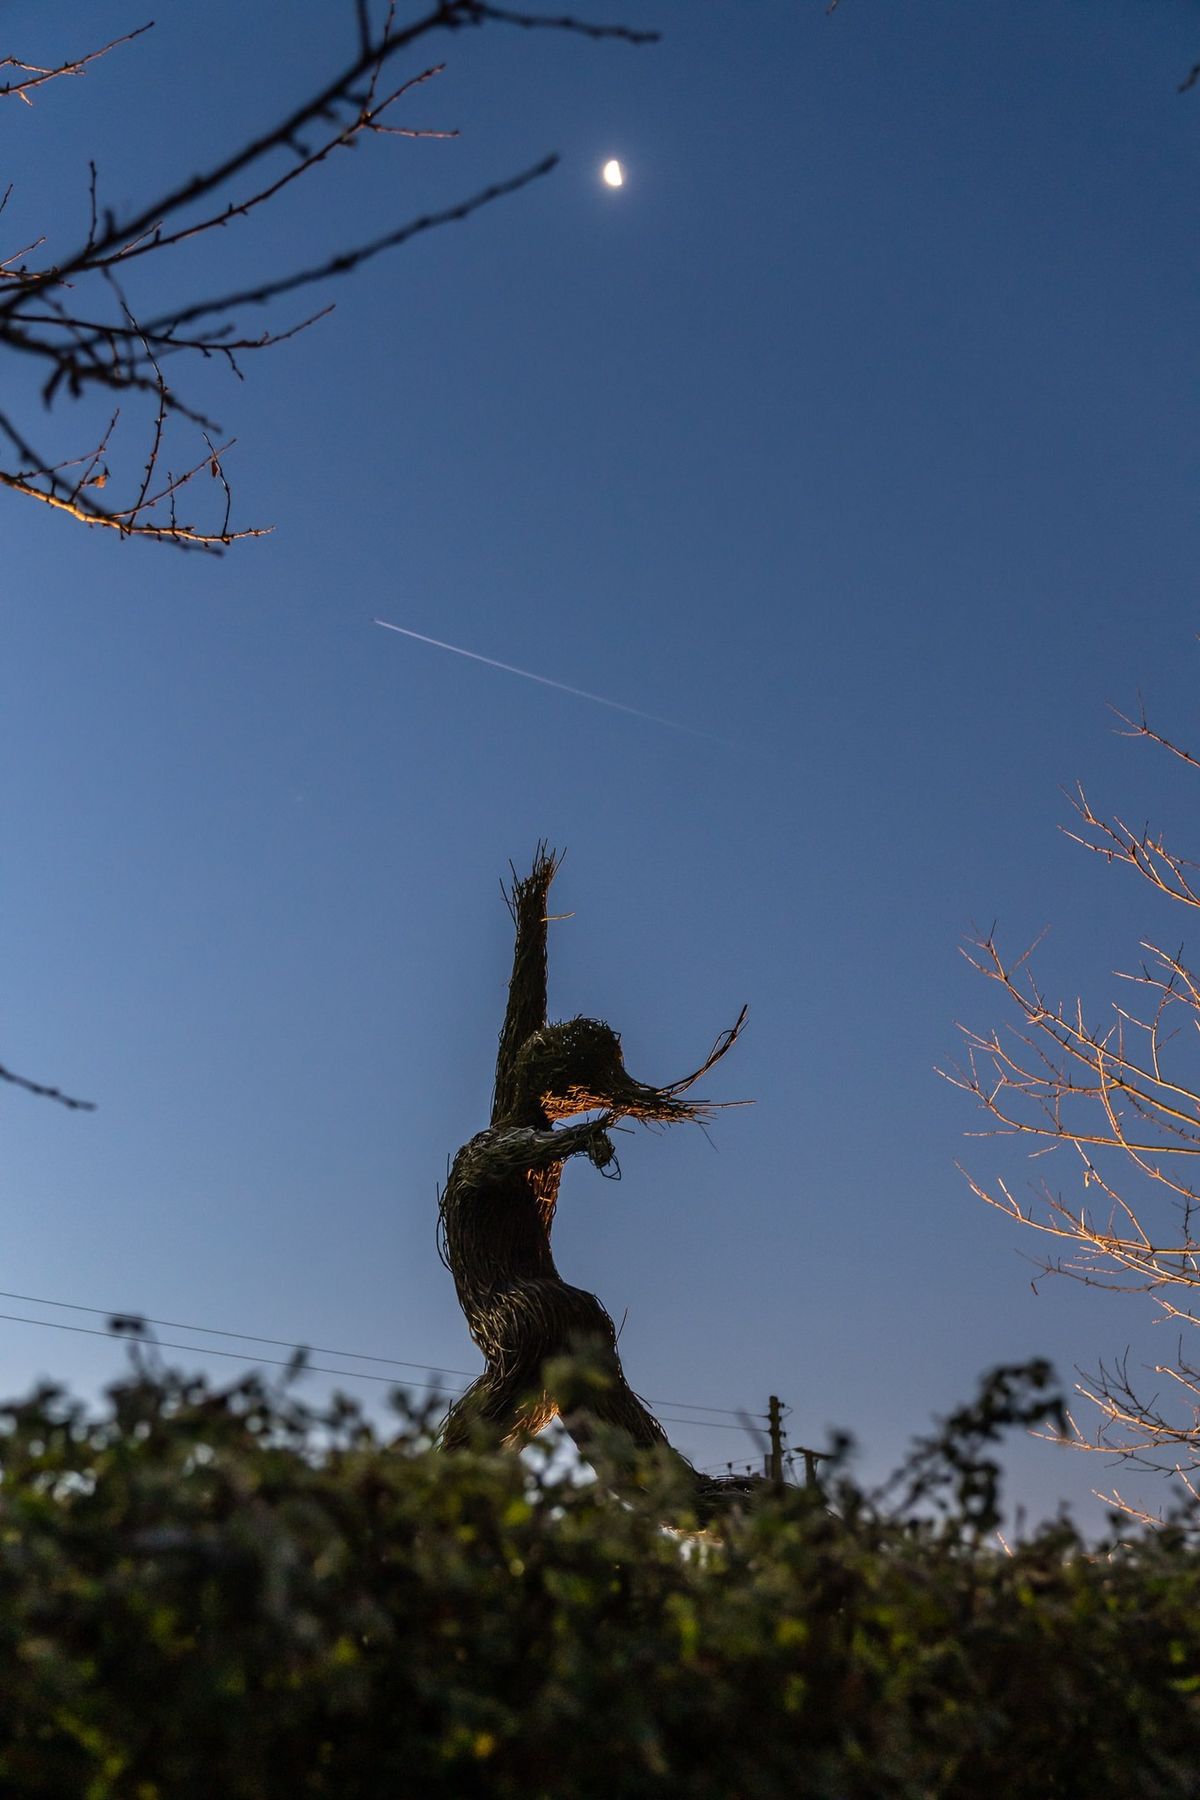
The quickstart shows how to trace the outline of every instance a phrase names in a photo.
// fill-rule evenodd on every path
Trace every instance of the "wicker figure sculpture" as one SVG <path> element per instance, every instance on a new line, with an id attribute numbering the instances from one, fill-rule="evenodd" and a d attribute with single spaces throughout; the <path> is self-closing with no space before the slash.
<path id="1" fill-rule="evenodd" d="M 516 929 L 514 961 L 499 1048 L 491 1123 L 455 1156 L 440 1203 L 441 1249 L 473 1338 L 486 1358 L 486 1370 L 451 1410 L 441 1434 L 444 1448 L 462 1448 L 481 1427 L 512 1445 L 538 1432 L 559 1414 L 585 1460 L 601 1455 L 608 1477 L 619 1485 L 637 1482 L 638 1451 L 658 1449 L 679 1465 L 696 1512 L 706 1518 L 747 1484 L 707 1480 L 671 1448 L 660 1425 L 624 1379 L 611 1316 L 593 1294 L 564 1282 L 554 1263 L 550 1240 L 562 1171 L 568 1156 L 584 1155 L 601 1171 L 616 1162 L 607 1128 L 622 1117 L 668 1123 L 701 1119 L 713 1109 L 680 1097 L 735 1043 L 746 1009 L 696 1072 L 661 1089 L 635 1082 L 624 1069 L 619 1038 L 606 1023 L 585 1017 L 547 1024 L 547 896 L 560 859 L 540 844 L 530 873 L 505 894 Z M 592 1378 L 555 1384 L 553 1359 L 582 1354 Z M 600 1116 L 576 1123 L 560 1123 L 598 1110 Z"/>

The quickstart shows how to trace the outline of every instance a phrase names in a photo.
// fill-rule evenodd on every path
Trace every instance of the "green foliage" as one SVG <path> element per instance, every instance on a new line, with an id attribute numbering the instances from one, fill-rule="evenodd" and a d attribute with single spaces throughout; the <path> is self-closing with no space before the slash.
<path id="1" fill-rule="evenodd" d="M 251 1380 L 222 1393 L 139 1364 L 96 1416 L 49 1387 L 4 1410 L 0 1452 L 0 1792 L 9 1800 L 301 1800 L 305 1796 L 551 1800 L 654 1796 L 700 1800 L 955 1800 L 1193 1796 L 1200 1764 L 1200 1557 L 1182 1526 L 1087 1547 L 1062 1523 L 1005 1555 L 990 1531 L 995 1499 L 988 1448 L 1004 1423 L 1047 1416 L 1044 1368 L 999 1371 L 980 1399 L 920 1446 L 888 1498 L 863 1494 L 840 1469 L 827 1488 L 764 1493 L 703 1539 L 663 1531 L 671 1467 L 646 1470 L 647 1503 L 629 1506 L 504 1453 L 434 1451 L 424 1420 L 401 1410 L 401 1436 L 387 1445 L 347 1402 L 319 1415 Z"/>

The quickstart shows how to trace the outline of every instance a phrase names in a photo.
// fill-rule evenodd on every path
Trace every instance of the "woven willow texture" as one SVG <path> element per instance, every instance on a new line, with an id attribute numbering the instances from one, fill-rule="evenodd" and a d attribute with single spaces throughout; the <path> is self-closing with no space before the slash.
<path id="1" fill-rule="evenodd" d="M 624 1067 L 619 1036 L 604 1022 L 583 1017 L 547 1024 L 547 899 L 560 859 L 542 843 L 528 877 L 516 878 L 506 896 L 517 932 L 508 1002 L 500 1038 L 491 1122 L 455 1156 L 440 1203 L 441 1247 L 472 1336 L 487 1361 L 485 1371 L 453 1408 L 442 1431 L 444 1448 L 459 1448 L 481 1433 L 497 1435 L 504 1444 L 520 1444 L 559 1415 L 584 1458 L 599 1463 L 614 1486 L 637 1482 L 638 1452 L 659 1449 L 684 1472 L 696 1511 L 705 1518 L 747 1484 L 706 1480 L 670 1447 L 661 1426 L 624 1378 L 612 1318 L 596 1296 L 561 1279 L 553 1258 L 550 1238 L 565 1159 L 584 1154 L 603 1172 L 616 1164 L 608 1127 L 623 1117 L 665 1123 L 703 1119 L 713 1108 L 680 1097 L 732 1047 L 746 1012 L 694 1073 L 660 1089 L 633 1080 Z"/>

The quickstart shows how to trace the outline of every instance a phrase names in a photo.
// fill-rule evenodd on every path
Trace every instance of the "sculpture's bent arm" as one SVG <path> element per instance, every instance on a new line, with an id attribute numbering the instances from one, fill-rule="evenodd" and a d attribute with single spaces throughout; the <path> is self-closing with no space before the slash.
<path id="1" fill-rule="evenodd" d="M 605 1167 L 613 1160 L 613 1148 L 605 1127 L 609 1121 L 606 1117 L 550 1130 L 524 1128 L 492 1129 L 482 1133 L 465 1148 L 464 1161 L 478 1166 L 462 1170 L 468 1177 L 497 1179 L 514 1173 L 548 1170 L 575 1154 L 587 1154 L 599 1169 Z"/>

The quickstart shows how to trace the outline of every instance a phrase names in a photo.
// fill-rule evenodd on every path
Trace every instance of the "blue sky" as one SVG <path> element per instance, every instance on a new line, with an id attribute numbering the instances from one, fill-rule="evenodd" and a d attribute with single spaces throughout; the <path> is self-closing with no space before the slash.
<path id="1" fill-rule="evenodd" d="M 1030 1282 L 1019 1238 L 971 1198 L 954 1162 L 1027 1179 L 1011 1147 L 962 1143 L 975 1115 L 932 1071 L 955 1053 L 955 1022 L 1002 1016 L 956 947 L 978 922 L 1019 948 L 1050 925 L 1039 966 L 1048 987 L 1102 1005 L 1157 916 L 1148 898 L 1063 840 L 1061 784 L 1083 779 L 1098 806 L 1187 823 L 1188 788 L 1110 730 L 1104 702 L 1146 698 L 1184 736 L 1195 718 L 1195 161 L 1200 95 L 1175 92 L 1200 50 L 1197 9 L 1166 0 L 958 0 L 645 4 L 591 10 L 665 31 L 648 50 L 489 27 L 434 46 L 449 67 L 408 104 L 413 123 L 462 128 L 454 143 L 387 141 L 333 161 L 261 219 L 184 253 L 136 294 L 146 308 L 315 259 L 559 151 L 553 176 L 331 288 L 333 317 L 248 365 L 244 384 L 206 366 L 175 378 L 239 439 L 227 462 L 240 520 L 276 528 L 218 561 L 108 541 L 12 497 L 4 502 L 5 1061 L 99 1101 L 93 1116 L 3 1095 L 8 1290 L 472 1370 L 479 1365 L 434 1248 L 436 1185 L 450 1155 L 485 1119 L 510 943 L 497 877 L 544 836 L 567 851 L 551 948 L 552 1012 L 608 1017 L 643 1079 L 681 1074 L 749 1001 L 747 1036 L 709 1083 L 714 1097 L 754 1097 L 714 1128 L 627 1140 L 620 1187 L 572 1168 L 555 1230 L 559 1267 L 621 1317 L 628 1375 L 652 1399 L 758 1410 L 781 1393 L 797 1442 L 852 1430 L 873 1473 L 993 1363 L 1046 1352 L 1066 1373 L 1128 1343 L 1152 1357 L 1138 1304 Z M 63 249 L 85 221 L 88 157 L 113 203 L 136 206 L 280 114 L 351 48 L 350 11 L 302 0 L 281 7 L 210 0 L 5 116 L 6 247 L 44 230 Z M 122 1366 L 115 1345 L 0 1321 L 0 1387 L 15 1392 L 44 1372 L 93 1388 Z M 715 744 L 524 682 L 372 627 L 375 615 L 733 742 Z M 1013 1493 L 1041 1512 L 1105 1476 L 1081 1457 L 1018 1446 Z M 13 7 L 8 48 L 37 61 L 80 49 L 79 20 Z M 700 1464 L 756 1454 L 737 1430 L 670 1427 Z M 94 415 L 59 407 L 46 428 L 67 455 L 88 447 Z M 86 19 L 88 44 L 142 22 L 123 0 L 99 0 Z M 623 190 L 599 182 L 609 155 L 627 165 Z M 102 1324 L 0 1299 L 0 1310 Z"/>

